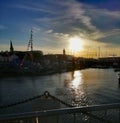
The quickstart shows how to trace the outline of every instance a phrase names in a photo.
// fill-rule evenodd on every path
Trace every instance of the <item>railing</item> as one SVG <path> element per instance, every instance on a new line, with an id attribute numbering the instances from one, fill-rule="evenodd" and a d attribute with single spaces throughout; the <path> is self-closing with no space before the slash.
<path id="1" fill-rule="evenodd" d="M 56 109 L 50 110 L 39 111 L 31 112 L 22 113 L 16 114 L 0 115 L 0 123 L 120 123 L 120 103 L 115 103 L 113 104 L 106 104 L 90 106 L 75 107 L 69 108 Z"/>

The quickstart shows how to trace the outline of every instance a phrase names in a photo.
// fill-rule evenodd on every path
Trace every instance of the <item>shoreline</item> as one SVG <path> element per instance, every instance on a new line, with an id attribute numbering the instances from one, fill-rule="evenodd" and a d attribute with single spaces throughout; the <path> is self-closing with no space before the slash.
<path id="1" fill-rule="evenodd" d="M 71 72 L 77 70 L 82 70 L 91 68 L 96 69 L 111 69 L 109 68 L 104 68 L 94 67 L 91 67 L 87 68 L 81 68 L 77 69 L 79 68 L 75 69 L 63 70 L 54 70 L 50 69 L 52 70 L 48 70 L 34 71 L 35 72 L 30 71 L 26 70 L 28 71 L 24 70 L 17 70 L 19 71 L 15 70 L 4 71 L 0 71 L 0 76 L 1 78 L 10 77 L 14 77 L 14 76 L 18 77 L 22 77 L 37 76 L 44 76 L 56 74 L 59 74 L 67 72 Z M 114 69 L 113 67 L 112 69 Z"/>

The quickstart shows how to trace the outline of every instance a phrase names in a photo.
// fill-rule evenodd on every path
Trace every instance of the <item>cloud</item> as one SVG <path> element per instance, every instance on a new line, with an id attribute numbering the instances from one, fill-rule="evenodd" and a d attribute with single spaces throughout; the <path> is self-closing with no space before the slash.
<path id="1" fill-rule="evenodd" d="M 90 31 L 96 31 L 98 30 L 94 24 L 93 24 L 90 16 L 86 15 L 86 9 L 84 5 L 84 4 L 78 2 L 74 0 L 70 0 L 62 1 L 50 0 L 52 1 L 45 0 L 45 2 L 42 1 L 40 4 L 36 3 L 26 4 L 14 5 L 14 7 L 18 8 L 23 10 L 23 9 L 31 11 L 38 12 L 40 13 L 40 16 L 38 16 L 35 18 L 32 19 L 38 23 L 43 23 L 40 25 L 44 26 L 43 25 L 47 28 L 52 28 L 57 32 L 62 32 L 67 33 L 67 31 L 70 32 L 74 33 L 73 30 L 74 26 L 76 28 L 83 28 Z M 41 13 L 46 13 L 46 16 L 41 15 Z"/>
<path id="2" fill-rule="evenodd" d="M 91 37 L 91 39 L 95 40 L 107 37 L 115 35 L 120 35 L 120 29 L 113 29 L 113 30 L 102 32 L 95 32 L 90 35 Z M 90 37 L 89 36 L 89 38 L 90 38 Z"/>
<path id="3" fill-rule="evenodd" d="M 51 29 L 49 30 L 48 30 L 44 33 L 47 33 L 48 34 L 53 32 L 53 30 Z"/>
<path id="4" fill-rule="evenodd" d="M 64 33 L 54 32 L 54 31 L 50 29 L 51 30 L 47 30 L 41 29 L 39 33 L 39 35 L 34 34 L 34 38 L 33 36 L 34 40 L 35 47 L 36 46 L 38 46 L 42 48 L 53 49 L 58 49 L 56 50 L 62 49 L 66 47 L 68 47 L 68 42 L 69 34 Z"/>
<path id="5" fill-rule="evenodd" d="M 79 2 L 76 0 L 38 0 L 35 2 L 21 2 L 20 4 L 16 4 L 13 6 L 17 11 L 19 8 L 19 12 L 24 12 L 22 16 L 23 18 L 24 16 L 27 21 L 26 22 L 22 22 L 23 28 L 21 25 L 22 31 L 25 27 L 26 28 L 28 32 L 28 28 L 32 28 L 33 30 L 33 38 L 35 38 L 36 44 L 38 46 L 50 48 L 61 48 L 68 45 L 68 41 L 67 43 L 68 38 L 76 35 L 86 40 L 89 40 L 89 45 L 93 45 L 98 43 L 107 44 L 119 44 L 120 36 L 119 38 L 120 32 L 120 11 L 116 10 L 116 11 L 106 9 L 95 6 L 97 4 L 87 4 L 87 2 L 83 3 Z M 0 27 L 1 30 L 4 27 Z M 24 20 L 25 19 L 21 20 L 20 21 L 20 22 Z M 93 44 L 90 42 L 94 42 Z"/>
<path id="6" fill-rule="evenodd" d="M 8 28 L 7 27 L 3 25 L 0 25 L 0 30 L 4 30 Z"/>
<path id="7" fill-rule="evenodd" d="M 104 10 L 104 14 L 105 14 L 114 18 L 119 19 L 120 19 L 120 11 L 109 11 L 105 9 Z"/>
<path id="8" fill-rule="evenodd" d="M 84 5 L 85 9 L 85 13 L 84 14 L 88 16 L 89 17 L 90 17 L 91 24 L 92 23 L 94 23 L 95 29 L 95 30 L 89 32 L 87 31 L 86 35 L 85 33 L 86 38 L 97 42 L 100 43 L 106 43 L 108 45 L 113 44 L 111 45 L 116 45 L 120 44 L 120 16 L 120 11 L 113 11 L 105 9 L 99 9 L 94 6 L 86 5 Z"/>
<path id="9" fill-rule="evenodd" d="M 32 27 L 32 31 L 35 33 L 41 32 L 39 31 L 42 30 L 38 27 Z"/>
<path id="10" fill-rule="evenodd" d="M 110 43 L 111 44 L 118 45 L 119 44 L 120 46 L 120 29 L 114 29 L 111 31 L 109 31 L 105 33 L 102 33 L 104 34 L 100 37 L 99 38 L 98 40 L 101 42 Z"/>
<path id="11" fill-rule="evenodd" d="M 68 13 L 71 13 L 68 15 L 72 17 L 71 18 L 77 19 L 85 25 L 88 29 L 93 30 L 97 30 L 97 29 L 91 22 L 91 17 L 86 15 L 85 16 L 86 10 L 85 11 L 84 6 L 81 4 L 73 3 L 75 4 L 71 4 L 68 10 Z"/>
<path id="12" fill-rule="evenodd" d="M 54 30 L 60 31 L 64 31 L 65 27 L 67 32 L 68 30 L 73 29 L 69 27 L 79 26 L 77 27 L 79 28 L 85 28 L 89 30 L 96 31 L 97 29 L 91 22 L 91 17 L 85 15 L 85 9 L 84 9 L 82 4 L 79 3 L 74 1 L 70 2 L 66 1 L 62 2 L 64 3 L 60 2 L 57 3 L 59 7 L 58 8 L 60 8 L 56 10 L 56 12 L 55 16 L 43 17 L 44 18 L 39 17 L 41 18 L 35 18 L 34 20 L 41 23 L 47 23 L 45 24 L 53 26 Z M 56 8 L 52 7 L 55 9 L 56 9 Z"/>
<path id="13" fill-rule="evenodd" d="M 94 23 L 94 24 L 99 30 L 104 31 L 110 30 L 116 28 L 120 28 L 120 11 L 112 11 L 105 9 L 100 9 L 93 7 L 91 8 L 93 9 L 89 9 L 88 7 L 88 11 L 86 8 L 86 14 L 92 18 L 91 22 Z"/>
<path id="14" fill-rule="evenodd" d="M 85 35 L 88 40 L 94 41 L 98 43 L 102 43 L 100 44 L 104 43 L 106 46 L 110 46 L 115 45 L 113 46 L 118 45 L 119 47 L 120 41 L 120 29 L 112 29 L 114 30 L 110 30 L 103 32 L 98 31 L 100 32 L 94 32 L 89 35 Z"/>
<path id="15" fill-rule="evenodd" d="M 41 18 L 35 18 L 34 21 L 47 25 L 49 26 L 45 26 L 51 29 L 48 29 L 48 33 L 52 32 L 56 38 L 62 37 L 62 34 L 74 35 L 78 35 L 83 38 L 100 43 L 100 42 L 103 43 L 112 44 L 110 43 L 118 44 L 119 37 L 120 11 L 112 11 L 105 9 L 99 9 L 94 6 L 85 4 L 79 3 L 75 1 L 70 1 L 72 2 L 65 1 L 67 2 L 58 2 L 57 4 L 61 10 L 56 11 L 56 12 L 55 16 L 50 16 Z M 52 31 L 50 30 L 54 30 L 54 34 Z"/>
<path id="16" fill-rule="evenodd" d="M 12 7 L 18 8 L 23 10 L 24 9 L 25 10 L 37 12 L 41 12 L 46 13 L 53 14 L 56 13 L 52 10 L 53 9 L 48 7 L 48 8 L 45 6 L 41 6 L 40 3 L 38 7 L 38 4 L 33 5 L 35 4 L 30 5 L 26 4 L 18 4 L 20 5 L 15 5 Z"/>

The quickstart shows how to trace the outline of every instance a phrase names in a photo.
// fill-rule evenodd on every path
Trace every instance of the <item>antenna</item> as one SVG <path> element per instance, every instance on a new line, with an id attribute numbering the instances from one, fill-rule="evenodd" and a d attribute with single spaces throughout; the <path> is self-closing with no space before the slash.
<path id="1" fill-rule="evenodd" d="M 29 54 L 31 58 L 32 64 L 33 62 L 33 53 L 32 55 L 33 47 L 33 33 L 32 35 L 33 31 L 31 29 L 30 38 L 28 44 L 27 51 L 31 51 Z M 21 66 L 23 66 L 23 64 L 27 56 L 27 53 L 25 53 L 25 55 L 20 65 Z"/>
<path id="2" fill-rule="evenodd" d="M 30 48 L 30 51 L 33 51 L 33 31 L 31 29 L 30 38 L 28 44 L 27 50 L 28 52 Z"/>

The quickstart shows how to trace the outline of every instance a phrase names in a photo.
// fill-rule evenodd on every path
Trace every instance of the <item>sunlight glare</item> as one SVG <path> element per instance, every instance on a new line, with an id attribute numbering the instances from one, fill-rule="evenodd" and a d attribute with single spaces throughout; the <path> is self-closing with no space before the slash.
<path id="1" fill-rule="evenodd" d="M 83 50 L 83 40 L 80 38 L 76 36 L 75 37 L 71 37 L 69 41 L 70 41 L 70 43 L 69 47 L 73 52 L 77 52 Z"/>
<path id="2" fill-rule="evenodd" d="M 82 79 L 82 73 L 79 71 L 75 71 L 74 75 L 74 79 L 73 79 L 72 83 L 75 88 L 78 88 L 81 83 L 82 85 L 83 80 Z"/>

